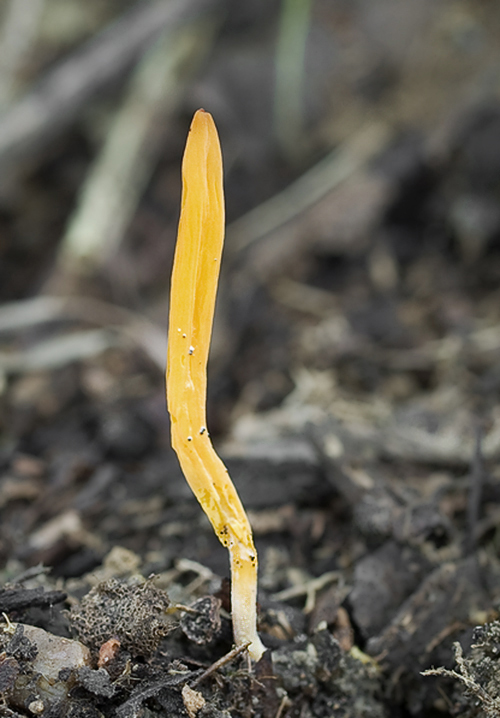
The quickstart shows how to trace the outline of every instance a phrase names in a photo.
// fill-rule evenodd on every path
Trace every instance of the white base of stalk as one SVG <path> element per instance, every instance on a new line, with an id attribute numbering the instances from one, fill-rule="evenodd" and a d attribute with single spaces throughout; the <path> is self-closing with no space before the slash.
<path id="1" fill-rule="evenodd" d="M 233 633 L 236 646 L 249 642 L 248 652 L 252 660 L 258 661 L 266 649 L 259 638 L 256 627 L 257 619 L 256 601 L 257 597 L 257 559 L 255 551 L 251 552 L 246 546 L 240 544 L 235 541 L 234 545 L 230 547 L 231 569 L 231 594 Z"/>

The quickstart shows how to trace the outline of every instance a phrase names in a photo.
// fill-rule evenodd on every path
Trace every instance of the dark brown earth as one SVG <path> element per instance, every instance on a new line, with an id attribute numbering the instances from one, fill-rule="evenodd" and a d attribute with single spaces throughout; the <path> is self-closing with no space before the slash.
<path id="1" fill-rule="evenodd" d="M 154 3 L 68 2 L 64 23 L 57 0 L 46 0 L 41 23 L 17 72 L 0 117 L 0 610 L 0 714 L 7 716 L 250 718 L 390 718 L 500 715 L 500 573 L 498 524 L 500 519 L 500 106 L 497 89 L 500 12 L 492 3 L 454 0 L 421 2 L 316 2 L 302 19 L 308 41 L 297 112 L 274 85 L 276 38 L 286 4 L 258 2 L 232 6 L 192 1 L 181 19 L 148 16 Z M 232 645 L 228 558 L 183 479 L 170 445 L 163 376 L 170 273 L 179 207 L 181 153 L 191 116 L 200 105 L 212 113 L 219 127 L 225 160 L 228 228 L 209 375 L 209 428 L 250 515 L 260 560 L 259 628 L 267 653 L 256 666 Z M 67 237 L 86 236 L 74 208 L 90 202 L 82 187 L 98 185 L 96 165 L 109 129 L 120 112 L 145 130 L 133 161 L 133 141 L 125 139 L 106 166 L 114 183 L 126 186 L 116 207 L 110 199 L 93 212 L 90 235 L 100 240 L 86 257 Z M 162 53 L 152 56 L 145 85 L 171 88 L 153 100 L 133 101 L 138 61 L 158 27 L 174 27 L 166 49 L 185 31 L 199 33 L 171 81 L 161 74 Z M 38 101 L 34 130 L 21 123 L 27 97 Z M 101 48 L 119 47 L 110 65 L 91 64 Z M 62 70 L 71 75 L 69 101 L 62 90 Z M 146 27 L 142 41 L 130 29 Z"/>

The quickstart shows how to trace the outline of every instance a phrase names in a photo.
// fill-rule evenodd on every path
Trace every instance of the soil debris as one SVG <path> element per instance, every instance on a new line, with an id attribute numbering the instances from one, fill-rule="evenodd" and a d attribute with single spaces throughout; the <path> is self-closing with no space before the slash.
<path id="1" fill-rule="evenodd" d="M 314 634 L 309 641 L 297 641 L 295 646 L 283 648 L 273 653 L 273 663 L 279 686 L 286 691 L 287 696 L 294 707 L 292 715 L 299 709 L 301 715 L 313 717 L 335 714 L 341 716 L 357 715 L 366 718 L 380 718 L 386 714 L 383 705 L 377 697 L 378 685 L 376 671 L 371 671 L 358 660 L 343 652 L 338 642 L 328 630 L 320 630 Z"/>
<path id="2" fill-rule="evenodd" d="M 200 645 L 204 645 L 210 643 L 221 629 L 221 619 L 220 614 L 221 600 L 212 596 L 205 596 L 194 602 L 190 607 L 190 611 L 183 614 L 180 621 L 180 627 L 188 639 Z"/>
<path id="3" fill-rule="evenodd" d="M 0 126 L 9 128 L 0 143 L 0 409 L 0 612 L 0 716 L 53 718 L 288 718 L 497 716 L 498 706 L 500 460 L 500 106 L 497 89 L 500 5 L 473 0 L 268 2 L 68 0 L 8 1 L 0 15 Z M 209 369 L 207 430 L 227 464 L 252 522 L 259 559 L 259 632 L 268 652 L 256 666 L 232 642 L 227 558 L 187 487 L 170 446 L 164 387 L 165 325 L 168 285 L 179 207 L 181 154 L 191 116 L 202 105 L 215 116 L 224 149 L 228 228 Z M 286 79 L 286 34 L 300 5 L 303 64 L 290 78 L 295 89 L 275 86 Z M 103 239 L 89 265 L 66 253 L 78 216 L 90 218 L 88 238 Z M 79 212 L 94 193 L 100 214 L 114 232 L 96 233 L 96 214 Z M 44 673 L 43 654 L 61 647 L 57 675 Z M 117 127 L 129 128 L 138 142 L 113 147 Z M 159 47 L 173 74 L 166 84 L 157 73 Z M 174 39 L 153 47 L 149 41 L 175 22 Z M 109 169 L 110 193 L 97 191 L 98 168 Z M 298 137 L 292 148 L 279 140 L 293 124 Z M 137 87 L 152 88 L 159 103 L 143 102 Z M 278 102 L 293 99 L 293 122 Z M 136 85 L 142 66 L 154 81 Z M 439 676 L 420 673 L 441 666 Z"/>

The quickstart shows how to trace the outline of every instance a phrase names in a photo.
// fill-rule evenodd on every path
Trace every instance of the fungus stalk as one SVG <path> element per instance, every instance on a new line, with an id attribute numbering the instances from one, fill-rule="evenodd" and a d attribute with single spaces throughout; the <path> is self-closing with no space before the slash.
<path id="1" fill-rule="evenodd" d="M 185 477 L 222 543 L 230 552 L 232 584 L 232 614 L 234 638 L 237 646 L 250 642 L 248 649 L 252 659 L 258 660 L 265 650 L 256 631 L 257 558 L 250 525 L 237 492 L 223 463 L 214 450 L 206 426 L 206 372 L 224 236 L 224 207 L 222 158 L 216 127 L 210 114 L 200 109 L 194 116 L 187 141 L 182 166 L 183 185 L 181 210 L 171 285 L 166 385 L 168 409 L 171 417 L 172 446 L 176 452 Z"/>

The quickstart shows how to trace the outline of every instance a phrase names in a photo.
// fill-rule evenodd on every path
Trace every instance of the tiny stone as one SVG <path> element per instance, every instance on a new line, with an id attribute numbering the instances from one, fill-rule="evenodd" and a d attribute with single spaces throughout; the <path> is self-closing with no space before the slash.
<path id="1" fill-rule="evenodd" d="M 202 694 L 192 689 L 185 683 L 182 690 L 182 696 L 185 708 L 190 718 L 196 718 L 196 715 L 205 704 L 205 700 Z"/>
<path id="2" fill-rule="evenodd" d="M 32 701 L 28 706 L 28 710 L 32 713 L 36 715 L 40 715 L 44 712 L 45 708 L 44 703 L 39 699 Z"/>

